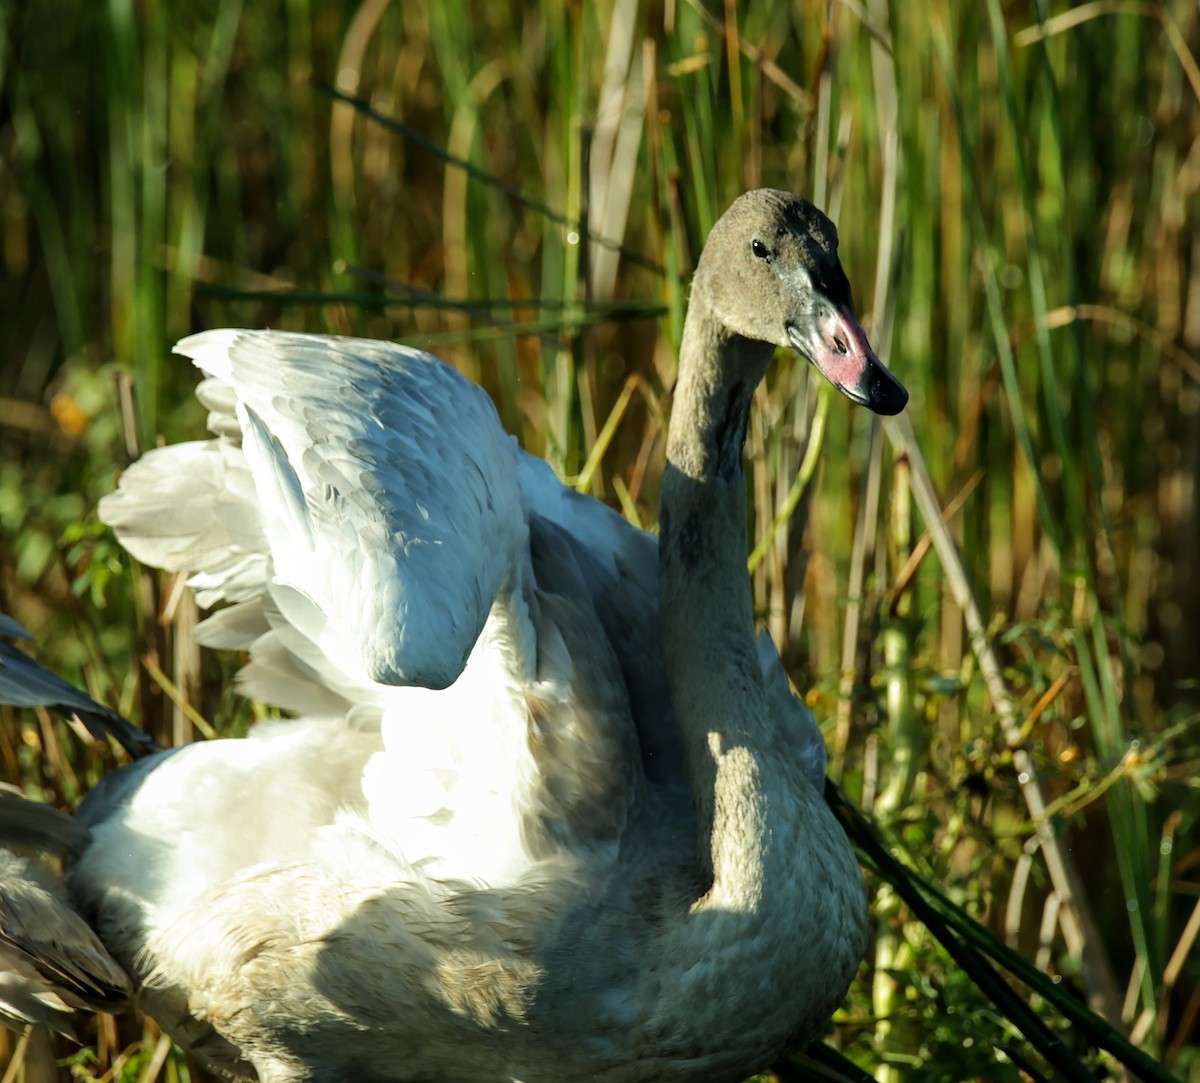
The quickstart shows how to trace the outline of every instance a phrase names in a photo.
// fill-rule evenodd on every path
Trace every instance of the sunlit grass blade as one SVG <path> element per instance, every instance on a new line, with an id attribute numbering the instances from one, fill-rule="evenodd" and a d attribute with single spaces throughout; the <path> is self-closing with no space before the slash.
<path id="1" fill-rule="evenodd" d="M 930 882 L 896 858 L 897 845 L 885 839 L 875 826 L 831 781 L 826 784 L 826 797 L 857 847 L 860 857 L 905 900 L 925 925 L 1005 1013 L 1043 1057 L 1068 1079 L 1095 1080 L 1095 1073 L 1066 1048 L 1061 1038 L 1051 1033 L 1038 1015 L 1017 997 L 985 960 L 990 959 L 1051 1005 L 1085 1035 L 1094 1046 L 1107 1052 L 1143 1079 L 1164 1083 L 1179 1083 L 1161 1064 L 1130 1043 L 1127 1037 L 973 919 Z"/>

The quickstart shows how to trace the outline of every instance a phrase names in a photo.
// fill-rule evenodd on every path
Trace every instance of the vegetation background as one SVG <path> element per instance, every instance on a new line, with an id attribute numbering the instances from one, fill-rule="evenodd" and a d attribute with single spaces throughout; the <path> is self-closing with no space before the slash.
<path id="1" fill-rule="evenodd" d="M 1192 0 L 1162 2 L 700 0 L 532 2 L 5 0 L 0 16 L 0 601 L 35 635 L 38 656 L 170 743 L 243 730 L 253 711 L 225 690 L 236 661 L 197 655 L 187 592 L 133 568 L 95 518 L 94 505 L 141 446 L 203 435 L 192 370 L 169 346 L 198 328 L 239 324 L 349 333 L 424 343 L 490 389 L 509 428 L 573 482 L 651 527 L 688 275 L 710 224 L 738 192 L 765 184 L 810 196 L 839 222 L 843 258 L 875 346 L 913 393 L 906 418 L 884 425 L 819 386 L 802 361 L 782 356 L 761 393 L 749 442 L 756 599 L 802 690 L 826 726 L 834 777 L 882 823 L 897 854 L 1183 1078 L 1200 1081 L 1200 800 L 1200 514 L 1200 68 L 1200 7 Z M 829 1040 L 880 1080 L 1040 1079 L 1019 1035 L 886 885 L 874 880 L 875 941 Z M 0 1078 L 201 1079 L 150 1023 L 100 1019 L 82 1052 L 35 1037 L 0 1047 Z M 115 759 L 43 716 L 0 716 L 0 777 L 69 807 Z"/>

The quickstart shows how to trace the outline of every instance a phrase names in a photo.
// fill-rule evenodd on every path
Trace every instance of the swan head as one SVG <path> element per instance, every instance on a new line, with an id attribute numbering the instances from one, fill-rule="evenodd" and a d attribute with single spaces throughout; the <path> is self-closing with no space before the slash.
<path id="1" fill-rule="evenodd" d="M 816 207 L 799 196 L 763 188 L 740 195 L 713 227 L 698 265 L 692 296 L 702 295 L 719 322 L 732 334 L 797 351 L 809 359 L 837 389 L 854 401 L 884 415 L 898 414 L 908 401 L 908 392 L 877 358 L 854 312 L 849 283 L 837 256 L 838 236 L 833 222 Z"/>

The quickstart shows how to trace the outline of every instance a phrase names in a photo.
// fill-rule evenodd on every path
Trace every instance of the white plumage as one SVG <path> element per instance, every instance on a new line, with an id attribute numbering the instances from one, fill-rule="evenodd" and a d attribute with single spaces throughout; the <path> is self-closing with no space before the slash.
<path id="1" fill-rule="evenodd" d="M 128 471 L 100 513 L 139 560 L 188 573 L 202 605 L 230 603 L 199 626 L 202 643 L 250 651 L 240 690 L 303 716 L 258 726 L 246 740 L 206 742 L 138 761 L 91 793 L 80 813 L 92 836 L 71 874 L 71 891 L 106 946 L 132 972 L 142 1007 L 229 1078 L 451 1080 L 734 1080 L 813 1033 L 841 998 L 858 961 L 865 929 L 861 885 L 849 846 L 821 799 L 825 753 L 815 721 L 794 696 L 771 642 L 753 634 L 746 574 L 741 449 L 750 397 L 777 344 L 801 348 L 851 396 L 885 413 L 903 408 L 905 393 L 877 362 L 853 316 L 831 222 L 797 197 L 758 191 L 739 199 L 713 230 L 693 286 L 664 483 L 661 542 L 569 490 L 503 432 L 487 395 L 433 357 L 389 343 L 270 332 L 209 331 L 177 347 L 199 367 L 214 440 L 155 450 Z"/>

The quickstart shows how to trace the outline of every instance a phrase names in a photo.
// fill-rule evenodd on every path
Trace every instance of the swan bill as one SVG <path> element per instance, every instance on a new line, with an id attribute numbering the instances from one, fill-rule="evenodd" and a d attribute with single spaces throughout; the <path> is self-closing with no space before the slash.
<path id="1" fill-rule="evenodd" d="M 890 416 L 902 412 L 908 400 L 908 392 L 877 357 L 851 306 L 838 304 L 818 296 L 816 308 L 806 334 L 794 324 L 787 327 L 787 336 L 793 347 L 806 356 L 836 388 L 853 401 L 879 414 Z"/>

